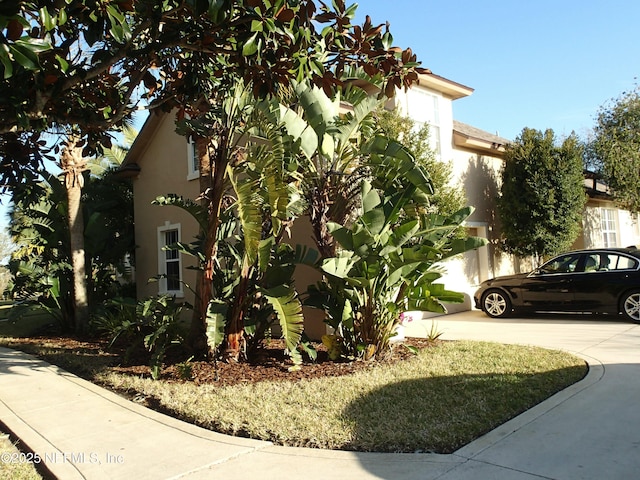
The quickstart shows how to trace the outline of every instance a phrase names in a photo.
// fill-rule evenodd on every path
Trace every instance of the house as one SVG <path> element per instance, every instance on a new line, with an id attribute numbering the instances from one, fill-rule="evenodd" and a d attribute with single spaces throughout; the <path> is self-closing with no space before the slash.
<path id="1" fill-rule="evenodd" d="M 471 299 L 478 284 L 487 278 L 516 272 L 527 266 L 499 250 L 500 229 L 495 207 L 495 199 L 500 190 L 499 181 L 505 147 L 509 140 L 454 120 L 453 115 L 453 101 L 472 95 L 473 89 L 434 74 L 420 75 L 420 83 L 406 92 L 400 90 L 390 104 L 418 122 L 430 123 L 431 145 L 441 160 L 452 162 L 454 181 L 461 183 L 466 193 L 468 204 L 476 207 L 466 225 L 470 234 L 488 238 L 489 245 L 446 262 L 446 275 L 441 279 L 449 289 L 464 292 L 468 300 L 463 305 L 450 307 L 450 311 L 471 308 Z M 194 286 L 196 276 L 193 259 L 173 251 L 166 251 L 162 248 L 177 241 L 190 241 L 198 234 L 196 222 L 185 212 L 177 208 L 151 205 L 157 196 L 171 193 L 194 199 L 199 195 L 198 166 L 193 144 L 175 132 L 174 116 L 170 114 L 151 114 L 129 152 L 122 167 L 133 177 L 136 240 L 139 247 L 136 254 L 137 294 L 139 298 L 165 293 L 173 294 L 190 302 L 194 297 L 187 286 Z M 637 218 L 614 207 L 610 197 L 597 182 L 585 186 L 591 197 L 585 211 L 584 233 L 576 242 L 576 247 L 621 246 L 640 243 Z M 305 315 L 307 333 L 313 338 L 325 333 L 319 312 L 314 315 Z M 291 242 L 309 243 L 311 234 L 302 218 Z M 159 274 L 179 275 L 180 281 L 163 279 L 149 284 L 148 279 Z M 305 287 L 318 279 L 303 274 L 295 279 Z"/>

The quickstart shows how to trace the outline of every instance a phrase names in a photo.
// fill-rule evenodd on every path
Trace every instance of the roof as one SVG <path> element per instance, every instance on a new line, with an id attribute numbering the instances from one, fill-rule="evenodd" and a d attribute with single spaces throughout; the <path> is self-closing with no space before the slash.
<path id="1" fill-rule="evenodd" d="M 469 87 L 433 73 L 427 73 L 425 74 L 420 74 L 418 84 L 432 89 L 438 91 L 454 100 L 468 96 L 474 92 L 473 88 Z"/>
<path id="2" fill-rule="evenodd" d="M 493 154 L 501 154 L 505 151 L 505 147 L 511 140 L 498 136 L 464 123 L 454 120 L 453 123 L 453 137 L 455 146 L 469 149 L 477 151 L 478 150 Z"/>
<path id="3" fill-rule="evenodd" d="M 613 196 L 610 188 L 604 181 L 602 175 L 589 171 L 584 171 L 584 185 L 586 192 L 590 198 L 605 200 L 611 200 Z"/>

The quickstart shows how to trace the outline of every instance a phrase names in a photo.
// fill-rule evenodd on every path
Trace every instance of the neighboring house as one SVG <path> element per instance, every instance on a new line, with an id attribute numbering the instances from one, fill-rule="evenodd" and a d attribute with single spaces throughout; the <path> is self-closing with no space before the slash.
<path id="1" fill-rule="evenodd" d="M 430 124 L 431 145 L 440 159 L 452 163 L 455 182 L 460 182 L 466 193 L 468 203 L 476 208 L 466 225 L 470 234 L 485 237 L 490 241 L 487 246 L 446 262 L 443 283 L 450 289 L 466 293 L 468 300 L 462 306 L 451 306 L 450 311 L 471 308 L 471 298 L 478 284 L 489 277 L 516 272 L 524 267 L 512 257 L 499 251 L 500 228 L 495 208 L 495 199 L 500 190 L 499 181 L 505 147 L 509 140 L 453 120 L 453 101 L 471 95 L 473 89 L 434 74 L 420 75 L 420 84 L 405 92 L 401 90 L 389 104 L 418 122 Z M 162 293 L 169 293 L 193 303 L 193 295 L 183 284 L 195 286 L 195 270 L 188 268 L 194 265 L 193 259 L 161 248 L 176 241 L 191 241 L 198 232 L 194 220 L 179 208 L 154 206 L 150 203 L 158 196 L 171 193 L 194 199 L 199 195 L 198 163 L 194 153 L 194 145 L 175 132 L 175 117 L 170 114 L 151 114 L 129 152 L 122 167 L 134 177 L 135 227 L 137 245 L 136 262 L 137 296 L 141 298 Z M 623 246 L 639 242 L 638 221 L 614 207 L 605 192 L 595 192 L 595 187 L 585 213 L 584 235 L 576 243 L 576 247 Z M 318 312 L 309 316 L 305 312 L 307 334 L 318 338 L 325 330 Z M 309 230 L 304 219 L 298 219 L 292 242 L 311 243 Z M 318 278 L 303 272 L 296 277 L 301 290 Z M 179 275 L 181 281 L 163 280 L 149 284 L 146 280 L 159 274 Z"/>

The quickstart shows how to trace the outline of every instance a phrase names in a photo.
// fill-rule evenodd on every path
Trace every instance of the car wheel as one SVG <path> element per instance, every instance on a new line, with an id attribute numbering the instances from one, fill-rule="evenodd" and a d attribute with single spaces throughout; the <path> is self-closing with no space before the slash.
<path id="1" fill-rule="evenodd" d="M 632 321 L 640 323 L 640 291 L 636 290 L 627 293 L 623 295 L 621 302 L 621 309 L 624 316 L 628 319 Z"/>
<path id="2" fill-rule="evenodd" d="M 500 318 L 508 316 L 511 313 L 512 307 L 511 301 L 507 295 L 501 290 L 489 290 L 484 295 L 482 299 L 482 309 L 487 315 L 493 318 Z"/>

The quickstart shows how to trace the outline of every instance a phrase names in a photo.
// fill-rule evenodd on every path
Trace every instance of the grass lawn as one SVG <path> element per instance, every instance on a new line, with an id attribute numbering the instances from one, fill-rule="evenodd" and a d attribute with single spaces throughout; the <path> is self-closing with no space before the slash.
<path id="1" fill-rule="evenodd" d="M 538 348 L 479 342 L 440 342 L 436 347 L 426 349 L 414 358 L 394 365 L 380 366 L 348 376 L 293 382 L 267 382 L 218 388 L 213 384 L 198 386 L 188 383 L 169 383 L 113 374 L 100 375 L 100 381 L 117 389 L 132 391 L 151 397 L 164 408 L 185 419 L 220 432 L 273 441 L 281 445 L 382 452 L 427 452 L 450 453 L 584 377 L 587 369 L 584 361 L 565 353 Z"/>
<path id="2" fill-rule="evenodd" d="M 15 446 L 8 436 L 4 434 L 0 431 L 0 478 L 4 479 L 19 480 L 39 480 L 42 478 L 38 473 L 32 464 L 27 461 L 26 455 L 20 452 Z"/>
<path id="3" fill-rule="evenodd" d="M 270 381 L 222 386 L 211 383 L 198 385 L 193 382 L 159 381 L 119 373 L 110 368 L 114 360 L 103 353 L 94 357 L 81 352 L 70 354 L 51 348 L 29 349 L 51 362 L 89 378 L 96 383 L 144 400 L 147 404 L 185 420 L 223 433 L 273 441 L 281 445 L 377 452 L 452 452 L 584 377 L 588 369 L 584 361 L 570 354 L 536 347 L 516 346 L 485 342 L 441 341 L 410 358 L 394 364 L 375 365 L 348 376 L 318 378 L 293 381 Z M 9 339 L 0 339 L 0 344 L 4 343 L 15 348 L 22 348 Z"/>

